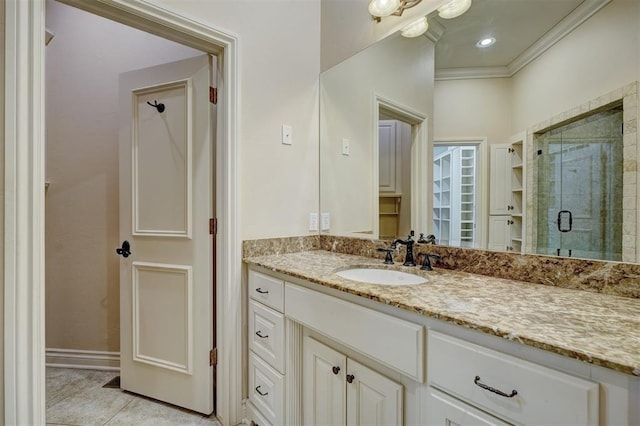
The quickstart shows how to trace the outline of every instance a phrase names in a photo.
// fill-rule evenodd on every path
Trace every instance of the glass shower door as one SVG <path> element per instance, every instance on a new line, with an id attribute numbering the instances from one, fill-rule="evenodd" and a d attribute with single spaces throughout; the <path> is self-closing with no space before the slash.
<path id="1" fill-rule="evenodd" d="M 537 253 L 543 254 L 607 260 L 622 260 L 622 185 L 623 175 L 622 108 L 618 107 L 591 115 L 574 122 L 536 136 L 538 177 L 537 207 Z"/>

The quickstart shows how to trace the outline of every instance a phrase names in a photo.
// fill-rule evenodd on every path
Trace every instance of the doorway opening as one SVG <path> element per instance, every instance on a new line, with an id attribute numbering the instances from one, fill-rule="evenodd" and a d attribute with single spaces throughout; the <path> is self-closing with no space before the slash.
<path id="1" fill-rule="evenodd" d="M 432 171 L 433 169 L 432 231 L 438 244 L 471 248 L 482 248 L 484 239 L 483 233 L 485 216 L 483 208 L 485 204 L 482 189 L 485 176 L 484 167 L 485 155 L 485 141 L 480 139 L 460 139 L 456 140 L 434 140 Z"/>
<path id="2" fill-rule="evenodd" d="M 5 381 L 5 420 L 10 423 L 45 424 L 44 410 L 45 402 L 44 375 L 45 353 L 44 318 L 44 254 L 44 156 L 45 152 L 44 89 L 45 24 L 44 19 L 44 2 L 13 2 L 5 8 L 5 38 L 8 47 L 5 60 L 6 82 L 13 89 L 5 94 L 5 131 L 10 137 L 5 140 L 5 148 L 9 155 L 5 171 L 8 180 L 15 183 L 13 191 L 7 193 L 5 199 L 5 217 L 10 220 L 5 236 L 5 278 L 5 370 L 12 372 L 10 381 Z M 218 355 L 218 384 L 225 392 L 218 392 L 218 417 L 226 423 L 235 423 L 240 417 L 241 383 L 241 363 L 229 355 L 241 351 L 239 314 L 242 296 L 236 290 L 241 268 L 237 223 L 234 219 L 237 211 L 237 92 L 237 38 L 149 3 L 137 4 L 64 0 L 68 4 L 114 20 L 220 56 L 219 69 L 223 85 L 218 89 L 220 101 L 216 151 L 217 172 L 216 213 L 220 221 L 227 225 L 219 231 L 217 242 L 221 266 L 216 274 L 218 278 L 217 317 L 229 319 L 220 325 L 221 350 Z"/>
<path id="3" fill-rule="evenodd" d="M 141 324 L 148 320 L 158 324 L 164 318 L 189 326 L 189 336 L 201 326 L 178 316 L 168 317 L 183 293 L 179 289 L 181 282 L 167 279 L 178 269 L 167 270 L 158 262 L 153 277 L 135 264 L 151 258 L 143 253 L 142 243 L 121 234 L 129 235 L 131 227 L 122 219 L 130 217 L 121 192 L 132 187 L 123 168 L 131 161 L 119 144 L 127 121 L 137 122 L 135 183 L 136 217 L 157 230 L 140 237 L 155 247 L 171 240 L 203 240 L 198 251 L 211 251 L 210 236 L 190 235 L 171 235 L 163 231 L 168 226 L 178 229 L 182 223 L 205 222 L 213 215 L 213 204 L 200 201 L 207 194 L 212 198 L 215 181 L 199 183 L 207 189 L 194 202 L 182 196 L 186 185 L 192 186 L 190 167 L 212 167 L 213 157 L 207 163 L 191 161 L 192 149 L 201 157 L 215 150 L 215 131 L 203 129 L 209 140 L 205 146 L 194 145 L 188 135 L 191 129 L 181 127 L 181 114 L 189 113 L 201 123 L 210 108 L 209 122 L 215 124 L 215 108 L 205 99 L 196 104 L 197 96 L 209 98 L 209 86 L 215 87 L 216 56 L 211 55 L 209 61 L 203 52 L 52 0 L 46 1 L 46 25 L 52 36 L 45 50 L 46 133 L 47 137 L 45 219 L 47 365 L 99 369 L 122 369 L 129 358 L 129 339 L 120 337 L 132 324 L 122 323 L 122 305 L 130 292 L 122 281 L 134 270 L 139 280 L 137 296 L 145 310 L 131 308 Z M 161 102 L 162 108 L 136 108 L 134 116 L 123 118 L 123 99 L 119 99 L 119 80 L 123 74 L 142 69 L 150 76 L 136 81 L 137 98 L 149 97 L 151 107 Z M 158 347 L 159 342 L 149 342 L 154 329 L 148 329 L 136 340 L 139 351 L 138 362 L 166 359 L 190 369 L 195 355 L 186 348 L 184 353 L 172 353 Z M 196 87 L 194 79 L 166 87 L 153 86 L 154 77 L 171 63 L 188 64 L 190 58 L 197 58 L 203 87 Z M 156 380 L 151 393 L 138 388 L 140 393 L 194 409 L 190 402 L 182 402 L 158 391 L 161 381 Z M 211 275 L 210 263 L 215 261 L 212 256 L 202 266 L 207 272 L 198 272 L 200 267 L 192 264 L 194 283 L 189 291 L 198 291 L 198 280 Z M 149 292 L 153 282 L 172 292 L 175 302 L 157 298 L 151 303 Z M 133 253 L 129 259 L 117 256 L 116 249 L 125 238 L 132 242 Z M 174 327 L 164 327 L 163 334 L 179 347 L 182 332 L 170 333 Z M 215 336 L 198 337 L 208 341 L 206 352 L 214 347 Z M 186 265 L 188 260 L 173 256 L 172 263 Z M 129 379 L 123 381 L 123 389 L 136 389 Z M 215 177 L 215 170 L 199 170 L 207 176 Z M 204 112 L 192 111 L 188 103 L 195 105 Z M 155 164 L 163 164 L 157 174 L 152 169 Z M 153 305 L 159 305 L 157 314 L 151 311 Z M 121 370 L 121 375 L 133 375 L 130 371 Z M 198 347 L 197 341 L 183 344 Z M 213 297 L 208 297 L 209 304 L 214 306 Z M 206 293 L 215 294 L 214 289 L 208 288 Z M 214 280 L 206 278 L 209 288 Z M 62 247 L 77 247 L 73 251 Z"/>

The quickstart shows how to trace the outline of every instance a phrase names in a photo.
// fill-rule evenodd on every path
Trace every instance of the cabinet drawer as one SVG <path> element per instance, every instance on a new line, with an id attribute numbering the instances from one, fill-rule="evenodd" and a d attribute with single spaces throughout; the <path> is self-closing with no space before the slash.
<path id="1" fill-rule="evenodd" d="M 248 418 L 249 426 L 272 426 L 260 412 L 255 408 L 251 402 L 247 403 L 248 413 Z"/>
<path id="2" fill-rule="evenodd" d="M 284 311 L 284 281 L 266 275 L 252 270 L 249 270 L 249 297 L 273 308 L 280 312 Z"/>
<path id="3" fill-rule="evenodd" d="M 249 303 L 249 347 L 264 360 L 280 372 L 284 374 L 284 345 L 285 341 L 284 336 L 284 315 L 252 300 Z"/>
<path id="4" fill-rule="evenodd" d="M 427 424 L 432 425 L 457 425 L 464 426 L 468 425 L 487 426 L 509 426 L 509 424 L 502 421 L 444 393 L 430 387 L 429 389 L 427 414 L 428 418 Z"/>
<path id="5" fill-rule="evenodd" d="M 250 401 L 260 412 L 269 423 L 276 425 L 283 425 L 284 417 L 284 380 L 283 375 L 279 373 L 267 364 L 254 353 L 250 351 L 249 358 L 249 397 Z"/>
<path id="6" fill-rule="evenodd" d="M 326 335 L 334 340 L 352 348 L 418 381 L 423 383 L 424 347 L 424 327 L 419 325 L 314 291 L 286 283 L 285 294 L 286 316 Z"/>
<path id="7" fill-rule="evenodd" d="M 428 379 L 430 384 L 469 402 L 507 420 L 525 424 L 566 425 L 598 425 L 598 384 L 581 379 L 492 350 L 435 332 L 430 331 L 428 339 Z M 497 390 L 507 395 L 498 395 Z"/>

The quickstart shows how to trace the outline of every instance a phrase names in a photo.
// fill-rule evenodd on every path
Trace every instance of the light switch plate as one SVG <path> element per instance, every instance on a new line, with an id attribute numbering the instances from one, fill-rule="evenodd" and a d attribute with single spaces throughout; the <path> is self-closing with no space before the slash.
<path id="1" fill-rule="evenodd" d="M 342 155 L 348 156 L 349 154 L 350 156 L 350 140 L 346 138 L 343 138 L 342 141 Z"/>
<path id="2" fill-rule="evenodd" d="M 309 218 L 309 232 L 318 231 L 318 213 L 310 213 Z"/>
<path id="3" fill-rule="evenodd" d="M 326 231 L 330 230 L 330 214 L 328 213 L 321 213 L 321 229 L 322 231 Z"/>
<path id="4" fill-rule="evenodd" d="M 282 127 L 281 139 L 281 143 L 287 145 L 292 145 L 292 126 L 283 124 Z"/>

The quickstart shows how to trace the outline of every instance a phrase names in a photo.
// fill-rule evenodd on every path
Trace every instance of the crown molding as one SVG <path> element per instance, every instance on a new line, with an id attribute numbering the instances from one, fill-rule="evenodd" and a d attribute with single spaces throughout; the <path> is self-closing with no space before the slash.
<path id="1" fill-rule="evenodd" d="M 436 70 L 435 75 L 435 80 L 472 79 L 477 78 L 506 78 L 511 77 L 527 65 L 540 56 L 558 42 L 612 1 L 613 0 L 586 0 L 564 18 L 530 47 L 510 63 L 506 66 L 500 67 L 452 68 L 448 69 Z"/>

